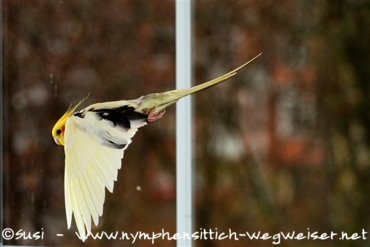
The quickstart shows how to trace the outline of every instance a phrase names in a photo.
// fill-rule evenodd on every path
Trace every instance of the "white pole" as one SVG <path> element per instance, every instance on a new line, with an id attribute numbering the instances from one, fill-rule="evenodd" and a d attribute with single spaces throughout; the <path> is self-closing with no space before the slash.
<path id="1" fill-rule="evenodd" d="M 176 213 L 177 233 L 182 234 L 187 233 L 187 237 L 192 235 L 192 220 L 193 216 L 192 211 L 192 154 L 192 130 L 191 121 L 192 117 L 191 110 L 191 97 L 187 97 L 176 103 L 176 191 L 177 195 L 176 204 Z M 192 18 L 191 7 L 192 0 L 176 0 L 176 88 L 187 88 L 191 87 L 192 72 L 191 71 L 191 58 L 192 51 L 191 46 L 192 32 L 191 22 Z M 192 246 L 192 240 L 187 238 L 177 239 L 177 247 Z"/>

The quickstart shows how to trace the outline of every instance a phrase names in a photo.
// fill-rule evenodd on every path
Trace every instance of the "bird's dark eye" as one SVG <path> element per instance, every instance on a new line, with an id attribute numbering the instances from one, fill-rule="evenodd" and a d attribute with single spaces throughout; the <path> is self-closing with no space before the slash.
<path id="1" fill-rule="evenodd" d="M 62 132 L 61 128 L 60 130 L 59 128 L 56 132 L 57 135 L 60 135 Z"/>

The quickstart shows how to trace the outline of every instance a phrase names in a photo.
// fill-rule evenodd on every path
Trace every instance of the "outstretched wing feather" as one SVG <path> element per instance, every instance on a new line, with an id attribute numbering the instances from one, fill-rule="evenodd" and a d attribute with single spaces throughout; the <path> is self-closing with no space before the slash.
<path id="1" fill-rule="evenodd" d="M 87 121 L 82 121 L 77 117 L 72 117 L 66 122 L 65 143 L 65 152 L 66 158 L 65 163 L 65 197 L 67 221 L 68 228 L 70 228 L 73 213 L 80 236 L 84 237 L 87 233 L 91 231 L 91 217 L 96 225 L 100 222 L 98 217 L 102 215 L 105 196 L 105 187 L 112 193 L 115 180 L 117 180 L 118 169 L 120 169 L 124 150 L 131 141 L 131 138 L 135 133 L 138 128 L 146 124 L 144 119 L 141 121 L 135 120 L 129 129 L 120 128 L 119 130 L 125 140 L 120 140 L 127 143 L 123 149 L 112 148 L 101 144 L 95 134 L 103 131 L 112 132 L 109 128 L 115 128 L 109 124 L 104 125 L 104 122 L 94 123 L 88 123 L 95 128 L 90 128 L 83 124 Z M 114 129 L 114 133 L 117 133 L 117 129 Z"/>

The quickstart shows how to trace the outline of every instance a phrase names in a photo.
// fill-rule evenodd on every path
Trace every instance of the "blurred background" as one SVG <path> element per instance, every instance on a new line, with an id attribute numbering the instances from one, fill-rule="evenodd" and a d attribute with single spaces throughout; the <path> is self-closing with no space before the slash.
<path id="1" fill-rule="evenodd" d="M 370 0 L 195 0 L 193 6 L 193 85 L 209 80 L 233 69 L 262 51 L 263 55 L 229 81 L 193 97 L 194 111 L 194 165 L 195 171 L 194 230 L 205 229 L 241 232 L 315 232 L 360 233 L 370 229 Z M 3 135 L 2 226 L 29 232 L 44 231 L 43 240 L 12 240 L 3 242 L 10 245 L 55 246 L 83 246 L 74 234 L 75 224 L 67 231 L 64 204 L 64 152 L 51 138 L 51 128 L 68 107 L 90 94 L 82 108 L 97 102 L 136 98 L 145 94 L 175 89 L 175 0 L 115 0 L 107 1 L 85 0 L 3 0 Z M 107 192 L 103 216 L 94 231 L 159 232 L 163 229 L 172 233 L 176 232 L 175 108 L 171 107 L 161 120 L 139 130 L 126 152 L 113 195 Z M 357 241 L 319 240 L 282 241 L 281 246 L 370 246 L 370 239 Z M 272 246 L 271 241 L 260 241 L 242 238 L 238 240 L 196 240 L 193 245 L 200 247 L 239 246 Z M 144 240 L 136 242 L 88 239 L 87 246 L 175 246 L 175 241 L 157 240 L 154 245 Z M 65 237 L 56 237 L 59 232 Z"/>

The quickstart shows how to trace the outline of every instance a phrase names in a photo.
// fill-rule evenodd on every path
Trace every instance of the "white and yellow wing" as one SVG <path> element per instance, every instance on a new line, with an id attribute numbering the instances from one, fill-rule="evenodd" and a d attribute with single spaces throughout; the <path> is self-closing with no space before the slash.
<path id="1" fill-rule="evenodd" d="M 117 101 L 94 104 L 69 116 L 77 107 L 78 105 L 67 112 L 61 119 L 68 117 L 65 127 L 64 142 L 66 159 L 65 172 L 65 199 L 68 229 L 70 228 L 73 214 L 81 238 L 85 237 L 87 233 L 91 231 L 91 217 L 96 225 L 102 213 L 105 196 L 105 187 L 112 193 L 114 183 L 117 179 L 118 168 L 120 169 L 124 151 L 130 143 L 133 136 L 139 127 L 146 125 L 147 118 L 151 111 L 155 113 L 161 112 L 167 107 L 175 103 L 181 98 L 215 85 L 232 77 L 242 68 L 259 56 L 260 54 L 236 69 L 217 78 L 189 89 L 174 90 L 162 93 L 150 94 L 131 101 Z"/>
<path id="2" fill-rule="evenodd" d="M 96 226 L 103 211 L 103 206 L 105 198 L 105 187 L 111 192 L 113 192 L 114 183 L 117 179 L 118 169 L 120 169 L 124 151 L 130 143 L 133 136 L 138 128 L 146 124 L 146 115 L 129 113 L 127 110 L 121 111 L 117 108 L 106 108 L 93 105 L 73 115 L 67 120 L 65 130 L 65 202 L 67 222 L 68 228 L 70 228 L 73 214 L 79 234 L 82 239 L 91 231 L 91 217 Z"/>

